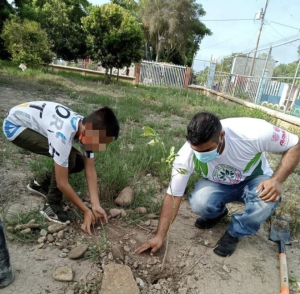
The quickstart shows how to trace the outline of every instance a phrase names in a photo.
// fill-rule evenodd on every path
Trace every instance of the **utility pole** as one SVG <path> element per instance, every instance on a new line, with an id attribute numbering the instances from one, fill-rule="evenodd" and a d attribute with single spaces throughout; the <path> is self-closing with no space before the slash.
<path id="1" fill-rule="evenodd" d="M 249 76 L 252 76 L 255 62 L 257 51 L 259 44 L 261 34 L 264 23 L 264 20 L 266 13 L 267 8 L 270 0 L 266 0 L 265 6 L 263 11 L 263 9 L 261 9 L 260 16 L 261 23 L 260 26 L 257 40 L 253 58 L 250 70 Z"/>

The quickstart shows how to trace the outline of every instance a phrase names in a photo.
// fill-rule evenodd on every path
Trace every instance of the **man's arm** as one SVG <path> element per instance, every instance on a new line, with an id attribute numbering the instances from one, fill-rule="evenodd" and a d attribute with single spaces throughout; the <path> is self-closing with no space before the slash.
<path id="1" fill-rule="evenodd" d="M 268 202 L 275 202 L 279 200 L 283 183 L 294 170 L 300 162 L 300 140 L 297 144 L 285 152 L 283 154 L 282 158 L 278 167 L 272 177 L 268 180 L 261 183 L 260 184 L 257 189 L 257 192 L 264 190 L 259 196 L 263 201 Z"/>
<path id="2" fill-rule="evenodd" d="M 152 248 L 151 252 L 151 256 L 154 253 L 162 246 L 164 238 L 166 235 L 170 226 L 172 221 L 174 221 L 175 218 L 178 212 L 182 199 L 182 197 L 174 196 L 170 196 L 172 195 L 166 194 L 164 198 L 163 204 L 157 231 L 155 237 L 149 240 L 144 244 L 135 250 L 136 253 L 141 253 L 150 248 Z"/>
<path id="3" fill-rule="evenodd" d="M 108 222 L 106 213 L 105 212 L 101 206 L 98 194 L 98 192 L 97 175 L 94 164 L 94 159 L 92 158 L 88 158 L 84 157 L 85 174 L 89 192 L 90 197 L 92 206 L 92 210 L 96 218 L 101 220 L 105 223 L 107 223 Z"/>
<path id="4" fill-rule="evenodd" d="M 60 166 L 55 162 L 54 161 L 55 170 L 55 174 L 57 185 L 57 186 L 62 193 L 74 204 L 83 212 L 84 216 L 84 221 L 82 227 L 81 227 L 83 231 L 89 234 L 91 234 L 90 228 L 91 224 L 95 224 L 95 218 L 93 214 L 89 208 L 85 205 L 75 192 L 69 183 L 68 178 L 68 168 Z"/>
<path id="5" fill-rule="evenodd" d="M 285 152 L 283 154 L 282 158 L 278 167 L 272 177 L 273 178 L 282 183 L 287 179 L 289 175 L 293 172 L 299 163 L 300 161 L 300 140 L 299 140 L 297 145 L 296 145 Z"/>

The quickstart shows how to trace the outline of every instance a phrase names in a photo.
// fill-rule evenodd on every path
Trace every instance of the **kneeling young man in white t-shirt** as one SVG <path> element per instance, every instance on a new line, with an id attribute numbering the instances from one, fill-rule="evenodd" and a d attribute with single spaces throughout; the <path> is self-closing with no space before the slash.
<path id="1" fill-rule="evenodd" d="M 225 233 L 218 242 L 214 252 L 221 256 L 229 256 L 235 251 L 237 244 L 242 237 L 253 234 L 259 230 L 261 223 L 271 215 L 281 201 L 282 184 L 298 165 L 300 160 L 300 148 L 299 137 L 260 119 L 250 118 L 232 118 L 220 120 L 213 114 L 203 112 L 195 114 L 187 128 L 187 141 L 179 151 L 173 164 L 172 179 L 164 200 L 157 232 L 155 237 L 151 239 L 136 250 L 138 254 L 150 248 L 154 254 L 162 245 L 173 217 L 173 203 L 172 194 L 175 198 L 175 214 L 176 216 L 190 176 L 195 171 L 203 176 L 197 183 L 189 198 L 191 209 L 201 217 L 196 220 L 195 226 L 201 229 L 211 228 L 219 221 L 229 213 L 225 205 L 236 200 L 245 204 L 244 213 L 232 215 L 230 224 Z M 283 154 L 280 164 L 274 174 L 266 158 L 266 152 L 279 152 Z M 182 168 L 187 172 L 183 174 L 179 172 Z"/>

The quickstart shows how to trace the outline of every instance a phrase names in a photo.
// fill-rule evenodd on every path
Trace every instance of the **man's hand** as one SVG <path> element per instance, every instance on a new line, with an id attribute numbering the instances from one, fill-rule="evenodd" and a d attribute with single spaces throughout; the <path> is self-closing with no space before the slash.
<path id="1" fill-rule="evenodd" d="M 149 240 L 144 244 L 135 250 L 136 251 L 134 252 L 139 254 L 145 251 L 150 248 L 152 248 L 151 253 L 149 254 L 153 255 L 163 244 L 163 238 L 156 236 L 155 237 Z"/>
<path id="2" fill-rule="evenodd" d="M 95 217 L 96 221 L 99 220 L 105 223 L 106 225 L 108 222 L 108 220 L 107 215 L 103 208 L 99 205 L 94 205 L 96 206 L 92 206 L 92 211 Z"/>
<path id="3" fill-rule="evenodd" d="M 272 178 L 271 179 L 261 182 L 258 187 L 256 191 L 257 194 L 259 191 L 263 191 L 259 194 L 260 199 L 266 202 L 275 202 L 279 201 L 282 189 L 282 183 L 278 182 L 276 179 Z"/>
<path id="4" fill-rule="evenodd" d="M 95 217 L 92 211 L 88 209 L 84 213 L 84 220 L 82 225 L 81 228 L 84 232 L 90 235 L 92 235 L 91 230 L 91 224 L 93 227 L 96 221 Z"/>

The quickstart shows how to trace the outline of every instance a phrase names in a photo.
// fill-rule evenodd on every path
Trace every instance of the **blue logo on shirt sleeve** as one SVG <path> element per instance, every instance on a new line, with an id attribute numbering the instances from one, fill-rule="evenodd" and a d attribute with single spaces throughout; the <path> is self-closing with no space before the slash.
<path id="1" fill-rule="evenodd" d="M 21 126 L 16 125 L 6 120 L 4 126 L 4 131 L 7 138 L 9 138 L 13 137 L 15 133 L 19 130 Z"/>

